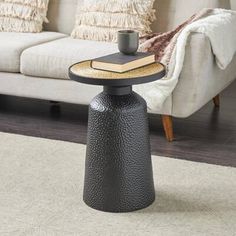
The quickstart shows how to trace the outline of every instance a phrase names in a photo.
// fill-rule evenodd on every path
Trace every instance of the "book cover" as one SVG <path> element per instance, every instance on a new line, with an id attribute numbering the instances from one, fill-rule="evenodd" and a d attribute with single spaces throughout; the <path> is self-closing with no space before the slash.
<path id="1" fill-rule="evenodd" d="M 155 62 L 155 55 L 152 53 L 147 53 L 139 52 L 133 55 L 125 55 L 121 53 L 117 53 L 105 56 L 92 60 L 91 66 L 95 69 L 104 70 L 121 73 L 134 69 L 150 64 Z"/>

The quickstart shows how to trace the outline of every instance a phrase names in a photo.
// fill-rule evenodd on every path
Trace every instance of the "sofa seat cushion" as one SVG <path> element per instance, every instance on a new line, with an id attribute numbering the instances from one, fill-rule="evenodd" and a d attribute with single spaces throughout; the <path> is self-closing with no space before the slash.
<path id="1" fill-rule="evenodd" d="M 68 69 L 71 65 L 80 61 L 87 60 L 117 52 L 117 45 L 113 43 L 92 41 L 87 40 L 73 39 L 69 37 L 39 45 L 28 49 L 23 52 L 21 58 L 21 73 L 31 76 L 53 78 L 68 79 Z"/>
<path id="2" fill-rule="evenodd" d="M 59 33 L 50 32 L 32 33 L 22 33 L 4 32 L 0 32 L 0 71 L 7 72 L 20 72 L 20 57 L 23 51 L 28 48 L 42 43 L 57 39 L 64 37 L 66 37 L 66 35 Z"/>

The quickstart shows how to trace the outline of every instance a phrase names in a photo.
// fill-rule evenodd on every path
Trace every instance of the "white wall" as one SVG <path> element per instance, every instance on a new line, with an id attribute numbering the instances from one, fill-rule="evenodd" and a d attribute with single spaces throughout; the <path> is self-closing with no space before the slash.
<path id="1" fill-rule="evenodd" d="M 236 0 L 231 0 L 231 6 L 233 10 L 236 10 Z"/>

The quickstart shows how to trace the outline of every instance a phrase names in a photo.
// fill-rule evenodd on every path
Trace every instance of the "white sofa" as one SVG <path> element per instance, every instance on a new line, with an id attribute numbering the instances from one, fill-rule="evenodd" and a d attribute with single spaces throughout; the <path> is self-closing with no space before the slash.
<path id="1" fill-rule="evenodd" d="M 103 89 L 99 87 L 86 85 L 74 82 L 68 79 L 68 67 L 72 64 L 76 62 L 101 56 L 112 53 L 117 51 L 117 45 L 113 43 L 99 42 L 73 39 L 68 35 L 71 33 L 74 23 L 77 0 L 50 0 L 48 16 L 50 23 L 45 25 L 44 32 L 37 34 L 11 33 L 0 32 L 0 94 L 19 96 L 79 104 L 89 104 L 90 100 Z M 236 56 L 226 70 L 220 70 L 216 65 L 209 40 L 201 34 L 191 34 L 187 48 L 185 62 L 178 84 L 172 94 L 166 101 L 162 110 L 150 110 L 149 113 L 161 114 L 163 118 L 163 123 L 168 141 L 173 141 L 172 116 L 182 118 L 188 117 L 198 110 L 228 86 L 236 77 Z M 202 8 L 207 7 L 215 7 L 230 8 L 230 0 L 156 0 L 157 16 L 157 20 L 153 25 L 153 31 L 166 31 L 174 27 Z"/>

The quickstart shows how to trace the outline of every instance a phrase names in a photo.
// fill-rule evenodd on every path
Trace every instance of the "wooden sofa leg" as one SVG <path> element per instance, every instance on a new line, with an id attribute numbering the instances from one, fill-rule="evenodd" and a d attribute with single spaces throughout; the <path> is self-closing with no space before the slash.
<path id="1" fill-rule="evenodd" d="M 162 115 L 162 122 L 166 137 L 169 142 L 172 142 L 174 140 L 173 125 L 172 117 L 168 115 Z"/>
<path id="2" fill-rule="evenodd" d="M 220 107 L 220 95 L 217 95 L 217 96 L 213 98 L 213 100 L 215 107 Z"/>

